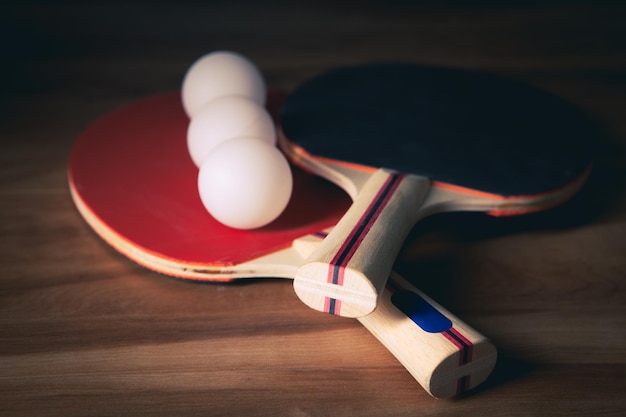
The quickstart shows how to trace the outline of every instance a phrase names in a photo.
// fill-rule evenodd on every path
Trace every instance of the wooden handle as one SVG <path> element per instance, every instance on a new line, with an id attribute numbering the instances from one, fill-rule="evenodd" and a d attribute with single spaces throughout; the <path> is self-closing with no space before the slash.
<path id="1" fill-rule="evenodd" d="M 437 398 L 446 398 L 461 394 L 483 382 L 488 376 L 495 365 L 497 354 L 495 347 L 482 335 L 460 320 L 416 288 L 398 274 L 392 271 L 374 312 L 358 319 L 401 363 L 427 392 Z M 321 243 L 321 239 L 330 231 L 327 231 L 295 240 L 293 247 L 303 257 L 309 256 Z"/>
<path id="2" fill-rule="evenodd" d="M 401 175 L 381 169 L 374 173 L 361 189 L 353 204 L 337 225 L 297 271 L 294 281 L 294 288 L 299 298 L 311 308 L 328 313 L 348 317 L 361 317 L 374 311 L 398 253 L 407 235 L 419 217 L 419 210 L 430 188 L 430 180 L 412 175 Z"/>
<path id="3" fill-rule="evenodd" d="M 428 393 L 437 398 L 447 398 L 461 394 L 475 387 L 486 379 L 494 367 L 497 359 L 497 351 L 493 344 L 482 335 L 460 320 L 417 289 L 396 273 L 392 272 L 379 304 L 373 313 L 358 319 L 402 364 Z"/>

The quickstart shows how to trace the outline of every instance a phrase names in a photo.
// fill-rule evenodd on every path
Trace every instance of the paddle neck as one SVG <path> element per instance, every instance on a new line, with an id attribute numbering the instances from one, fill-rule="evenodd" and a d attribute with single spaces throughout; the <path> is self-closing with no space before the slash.
<path id="1" fill-rule="evenodd" d="M 365 182 L 350 208 L 333 230 L 298 270 L 294 282 L 294 287 L 299 298 L 311 308 L 328 313 L 348 317 L 359 317 L 369 314 L 374 310 L 399 251 L 410 230 L 423 214 L 420 210 L 430 190 L 430 181 L 426 178 L 413 175 L 404 175 L 385 169 L 379 169 Z"/>

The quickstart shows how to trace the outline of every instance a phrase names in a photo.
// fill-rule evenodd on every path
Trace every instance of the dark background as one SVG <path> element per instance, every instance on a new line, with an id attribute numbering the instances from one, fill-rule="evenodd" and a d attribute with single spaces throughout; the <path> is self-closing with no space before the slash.
<path id="1" fill-rule="evenodd" d="M 625 414 L 626 295 L 626 206 L 624 180 L 626 136 L 626 7 L 620 2 L 594 1 L 422 2 L 386 1 L 36 2 L 2 2 L 0 13 L 0 415 L 274 415 L 296 416 L 357 415 L 619 416 Z M 421 289 L 495 342 L 501 356 L 492 377 L 473 396 L 441 401 L 430 398 L 386 350 L 358 322 L 311 312 L 298 301 L 289 282 L 277 280 L 229 285 L 200 285 L 164 278 L 128 262 L 96 239 L 74 209 L 67 186 L 66 161 L 76 136 L 97 117 L 135 99 L 179 89 L 184 71 L 198 56 L 216 49 L 236 50 L 258 64 L 271 88 L 289 91 L 311 75 L 335 66 L 372 61 L 401 60 L 497 73 L 544 88 L 580 107 L 598 126 L 596 162 L 592 176 L 580 194 L 562 207 L 529 217 L 496 219 L 476 214 L 449 214 L 430 219 L 413 230 L 397 266 Z"/>

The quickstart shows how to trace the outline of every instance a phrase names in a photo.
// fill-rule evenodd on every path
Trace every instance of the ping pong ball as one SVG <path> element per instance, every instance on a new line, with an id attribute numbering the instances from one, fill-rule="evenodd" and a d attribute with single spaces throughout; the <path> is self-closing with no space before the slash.
<path id="1" fill-rule="evenodd" d="M 187 134 L 187 142 L 189 154 L 196 166 L 200 167 L 203 161 L 212 150 L 223 141 L 237 137 L 253 137 L 261 140 L 272 146 L 276 144 L 276 134 L 273 122 L 267 111 L 259 105 L 248 99 L 236 96 L 225 96 L 212 101 L 198 110 L 189 123 Z"/>
<path id="2" fill-rule="evenodd" d="M 285 158 L 276 147 L 254 138 L 242 138 L 227 140 L 216 147 L 204 161 L 199 171 L 198 182 L 199 195 L 204 206 L 215 219 L 228 226 L 239 229 L 252 229 L 264 226 L 277 218 L 285 209 L 291 196 L 293 183 L 290 168 Z"/>
<path id="3" fill-rule="evenodd" d="M 246 97 L 262 106 L 265 104 L 266 90 L 264 79 L 255 65 L 245 57 L 234 52 L 224 51 L 217 51 L 205 55 L 197 59 L 188 69 L 183 79 L 181 95 L 183 107 L 187 115 L 191 117 L 205 104 L 220 96 L 235 95 Z"/>

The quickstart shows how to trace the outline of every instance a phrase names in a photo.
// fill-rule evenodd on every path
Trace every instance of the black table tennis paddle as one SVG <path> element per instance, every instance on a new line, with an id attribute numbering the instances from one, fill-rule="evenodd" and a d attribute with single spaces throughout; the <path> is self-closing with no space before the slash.
<path id="1" fill-rule="evenodd" d="M 433 214 L 450 211 L 480 211 L 495 215 L 516 215 L 547 209 L 565 201 L 581 187 L 590 170 L 593 144 L 592 126 L 577 109 L 555 96 L 524 84 L 493 75 L 461 70 L 429 67 L 403 63 L 380 63 L 335 69 L 308 80 L 288 97 L 281 110 L 279 144 L 293 162 L 326 178 L 342 187 L 353 198 L 353 204 L 332 232 L 299 269 L 293 285 L 300 299 L 314 309 L 341 316 L 358 317 L 371 313 L 375 308 L 395 259 L 408 233 L 418 220 Z"/>

